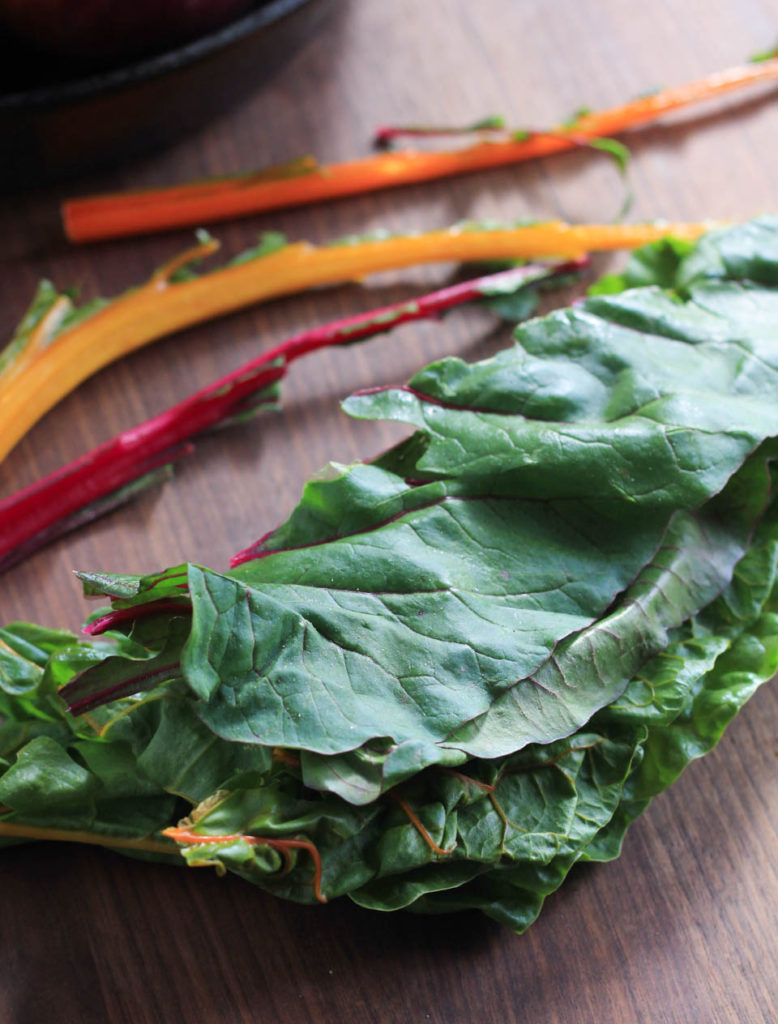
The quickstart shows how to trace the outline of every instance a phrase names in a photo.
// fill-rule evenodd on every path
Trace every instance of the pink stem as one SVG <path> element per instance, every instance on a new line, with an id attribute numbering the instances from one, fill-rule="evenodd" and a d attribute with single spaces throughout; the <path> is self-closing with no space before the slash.
<path id="1" fill-rule="evenodd" d="M 283 359 L 287 365 L 299 357 L 317 349 L 356 342 L 387 331 L 401 324 L 437 316 L 456 306 L 495 295 L 502 285 L 507 291 L 512 287 L 517 291 L 522 285 L 581 271 L 589 261 L 583 258 L 558 264 L 529 264 L 462 282 L 427 294 L 418 298 L 386 306 L 366 313 L 358 314 L 307 330 L 289 339 L 267 353 L 262 359 Z"/>
<path id="2" fill-rule="evenodd" d="M 167 600 L 163 599 L 139 605 L 109 611 L 84 626 L 82 632 L 90 636 L 100 635 L 107 631 L 127 622 L 133 622 L 139 618 L 156 614 L 167 613 L 183 615 L 191 614 L 191 605 L 181 601 Z"/>
<path id="3" fill-rule="evenodd" d="M 42 544 L 52 538 L 56 524 L 69 519 L 83 509 L 182 453 L 176 450 L 181 442 L 209 428 L 235 412 L 244 400 L 261 388 L 269 385 L 284 375 L 285 366 L 251 367 L 227 376 L 139 426 L 123 432 L 46 477 L 0 502 L 0 571 L 38 548 L 35 539 L 41 537 Z"/>
<path id="4" fill-rule="evenodd" d="M 83 691 L 82 678 L 86 673 L 80 674 L 58 691 L 60 696 L 65 700 L 68 710 L 75 717 L 112 701 L 118 700 L 136 693 L 152 689 L 175 673 L 180 672 L 180 664 L 176 662 L 161 667 L 139 673 L 131 678 L 126 679 L 96 693 L 88 693 L 82 697 L 78 695 Z"/>
<path id="5" fill-rule="evenodd" d="M 465 126 L 430 126 L 420 125 L 380 126 L 374 133 L 374 145 L 380 148 L 388 145 L 399 138 L 429 138 L 456 137 L 477 134 L 485 134 L 507 136 L 511 133 L 505 126 L 500 117 Z"/>
<path id="6" fill-rule="evenodd" d="M 508 129 L 504 127 L 484 125 L 459 128 L 414 126 L 381 126 L 376 130 L 372 144 L 379 149 L 390 147 L 395 141 L 406 138 L 418 138 L 429 139 L 467 136 L 477 134 L 490 136 L 491 141 L 524 141 L 538 137 L 563 139 L 578 147 L 585 148 L 593 147 L 593 139 L 585 135 L 575 134 L 575 123 L 568 126 L 546 129 L 529 128 L 525 129 Z"/>

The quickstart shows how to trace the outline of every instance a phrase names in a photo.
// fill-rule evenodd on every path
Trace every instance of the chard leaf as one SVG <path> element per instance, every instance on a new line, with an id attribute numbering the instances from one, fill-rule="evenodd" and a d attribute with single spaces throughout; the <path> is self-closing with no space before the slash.
<path id="1" fill-rule="evenodd" d="M 655 285 L 664 288 L 674 288 L 681 262 L 694 248 L 694 244 L 680 239 L 668 238 L 649 244 L 631 254 L 625 270 L 621 273 L 604 275 L 588 289 L 589 296 L 616 294 L 631 288 Z"/>
<path id="2" fill-rule="evenodd" d="M 749 62 L 755 63 L 759 63 L 773 59 L 778 55 L 778 45 L 766 51 L 761 51 L 752 55 L 749 59 Z"/>
<path id="3" fill-rule="evenodd" d="M 262 233 L 256 246 L 246 250 L 228 262 L 226 266 L 237 266 L 272 254 L 279 251 L 288 245 L 288 241 L 285 235 L 276 231 L 267 231 Z"/>
<path id="4" fill-rule="evenodd" d="M 122 650 L 103 659 L 81 672 L 68 685 L 70 708 L 75 714 L 81 714 L 91 709 L 94 692 L 102 693 L 107 689 L 112 700 L 152 690 L 181 676 L 180 661 L 181 648 L 188 629 L 187 618 L 174 616 L 171 620 L 162 615 L 156 615 L 139 625 L 134 632 L 142 636 L 143 644 L 138 650 Z"/>
<path id="5" fill-rule="evenodd" d="M 46 736 L 38 736 L 23 747 L 13 764 L 0 779 L 0 801 L 32 823 L 42 823 L 56 827 L 64 822 L 77 826 L 89 823 L 94 816 L 94 781 L 90 772 L 81 766 L 54 740 Z"/>
<path id="6" fill-rule="evenodd" d="M 56 287 L 48 280 L 43 280 L 39 283 L 32 301 L 10 340 L 0 352 L 0 376 L 11 371 L 11 366 L 22 358 L 33 338 L 35 330 L 52 310 L 56 303 L 63 297 Z"/>
<path id="7" fill-rule="evenodd" d="M 568 503 L 540 503 L 456 497 L 436 483 L 425 489 L 430 499 L 419 505 L 417 494 L 400 493 L 400 501 L 417 505 L 408 516 L 395 511 L 382 526 L 318 545 L 313 561 L 308 550 L 281 551 L 225 575 L 190 567 L 193 626 L 181 663 L 186 680 L 204 701 L 200 715 L 212 730 L 230 739 L 305 749 L 328 754 L 343 752 L 384 735 L 396 742 L 441 743 L 463 723 L 484 713 L 499 694 L 536 671 L 561 639 L 590 625 L 651 557 L 663 529 L 628 514 L 602 538 L 599 519 Z M 363 474 L 373 476 L 381 471 L 366 467 Z"/>
<path id="8" fill-rule="evenodd" d="M 191 701 L 181 698 L 156 702 L 149 710 L 153 715 L 153 730 L 147 743 L 136 743 L 137 767 L 148 778 L 165 791 L 181 796 L 193 806 L 228 784 L 232 778 L 248 772 L 267 774 L 272 766 L 270 752 L 263 747 L 224 743 L 206 727 L 198 717 Z M 106 730 L 108 736 L 112 736 L 114 731 L 109 726 Z M 137 715 L 132 732 L 137 735 Z"/>
<path id="9" fill-rule="evenodd" d="M 544 745 L 533 745 L 505 759 L 472 759 L 458 769 L 422 773 L 401 788 L 403 800 L 427 832 L 426 840 L 397 802 L 386 796 L 363 807 L 352 807 L 331 795 L 299 790 L 288 776 L 224 793 L 195 816 L 194 830 L 213 841 L 187 847 L 186 856 L 190 863 L 217 862 L 277 894 L 303 902 L 314 902 L 311 857 L 296 856 L 292 872 L 285 875 L 282 859 L 261 846 L 218 840 L 225 835 L 305 836 L 322 860 L 322 889 L 329 899 L 345 891 L 360 905 L 379 910 L 406 908 L 425 913 L 477 908 L 520 932 L 536 918 L 545 897 L 557 888 L 577 861 L 616 857 L 626 827 L 653 796 L 667 786 L 692 759 L 710 748 L 747 697 L 778 668 L 778 628 L 775 548 L 778 532 L 774 507 L 724 595 L 686 623 L 677 637 L 632 680 L 623 695 L 572 737 Z M 434 852 L 429 840 L 449 852 Z"/>
<path id="10" fill-rule="evenodd" d="M 386 742 L 378 749 L 375 742 L 344 757 L 321 757 L 308 750 L 302 754 L 303 776 L 309 785 L 336 792 L 353 803 L 365 803 L 432 763 L 455 764 L 465 755 L 489 758 L 503 756 L 529 743 L 547 743 L 577 730 L 596 710 L 616 698 L 643 663 L 669 643 L 668 631 L 679 626 L 699 607 L 699 602 L 713 599 L 730 579 L 735 565 L 746 550 L 753 524 L 762 512 L 771 489 L 764 458 L 773 451 L 772 446 L 748 462 L 719 497 L 709 504 L 704 515 L 679 515 L 672 521 L 662 546 L 610 613 L 586 629 L 559 644 L 554 653 L 532 676 L 521 678 L 493 698 L 485 712 L 465 721 L 462 727 L 434 745 L 415 738 L 401 742 Z"/>
<path id="11" fill-rule="evenodd" d="M 345 405 L 354 415 L 406 421 L 424 430 L 428 444 L 416 467 L 423 474 L 487 479 L 497 493 L 518 492 L 537 498 L 583 498 L 610 503 L 615 499 L 687 509 L 715 494 L 754 448 L 778 429 L 778 293 L 771 289 L 723 282 L 700 285 L 687 303 L 653 289 L 639 289 L 616 296 L 594 298 L 574 310 L 558 312 L 517 329 L 517 347 L 486 362 L 469 366 L 454 358 L 435 365 L 415 376 L 407 387 L 354 396 Z M 760 310 L 756 324 L 743 316 L 745 310 Z"/>
<path id="12" fill-rule="evenodd" d="M 187 569 L 185 565 L 168 568 L 163 572 L 145 576 L 125 575 L 96 572 L 77 572 L 76 574 L 82 582 L 85 597 L 110 597 L 115 608 L 131 607 L 136 604 L 147 604 L 155 600 L 185 596 L 187 587 L 186 580 Z M 102 613 L 97 612 L 95 618 Z"/>
<path id="13" fill-rule="evenodd" d="M 483 300 L 482 304 L 498 317 L 513 324 L 526 320 L 535 313 L 538 303 L 538 291 L 533 289 L 523 289 L 506 294 L 493 293 Z"/>

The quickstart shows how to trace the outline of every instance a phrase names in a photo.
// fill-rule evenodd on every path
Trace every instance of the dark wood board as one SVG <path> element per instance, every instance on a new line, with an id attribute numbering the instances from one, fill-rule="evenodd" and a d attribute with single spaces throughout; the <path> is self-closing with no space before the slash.
<path id="1" fill-rule="evenodd" d="M 445 1022 L 757 1024 L 778 1019 L 778 771 L 778 694 L 767 685 L 735 721 L 717 750 L 697 764 L 632 827 L 619 862 L 576 871 L 522 938 L 474 914 L 441 919 L 368 913 L 344 902 L 314 909 L 281 903 L 235 879 L 141 863 L 89 848 L 24 846 L 1 853 L 0 1022 L 12 1024 L 119 1022 Z M 365 153 L 374 126 L 389 122 L 463 122 L 502 112 L 516 125 L 551 125 L 581 106 L 601 107 L 738 62 L 778 38 L 778 6 L 771 0 L 657 0 L 652 5 L 606 0 L 333 0 L 330 19 L 269 86 L 216 123 L 153 157 L 72 185 L 5 196 L 0 213 L 0 337 L 8 336 L 42 275 L 90 295 L 114 293 L 138 281 L 188 242 L 187 232 L 78 248 L 66 245 L 57 226 L 57 202 L 67 192 L 148 185 L 236 171 L 310 152 L 327 161 Z M 439 354 L 486 355 L 507 339 L 483 313 L 469 312 L 403 331 L 359 349 L 321 354 L 297 366 L 286 382 L 285 411 L 203 442 L 171 483 L 33 557 L 0 578 L 0 621 L 27 619 L 77 629 L 86 612 L 72 568 L 147 571 L 190 558 L 218 567 L 289 512 L 305 479 L 331 458 L 343 462 L 377 452 L 403 433 L 386 425 L 348 421 L 338 401 L 356 387 L 402 379 Z M 269 304 L 157 343 L 97 375 L 47 416 L 0 466 L 0 495 L 7 494 L 120 430 L 137 423 L 293 331 L 446 280 L 450 268 L 430 268 Z M 440 226 L 465 218 L 563 217 L 582 221 L 611 220 L 622 200 L 618 175 L 609 160 L 588 152 L 575 152 L 534 164 L 226 224 L 213 229 L 232 256 L 270 226 L 317 242 L 378 227 L 403 230 Z M 741 218 L 778 207 L 778 91 L 767 89 L 632 133 L 633 219 Z M 596 261 L 598 270 L 619 264 L 615 257 Z"/>

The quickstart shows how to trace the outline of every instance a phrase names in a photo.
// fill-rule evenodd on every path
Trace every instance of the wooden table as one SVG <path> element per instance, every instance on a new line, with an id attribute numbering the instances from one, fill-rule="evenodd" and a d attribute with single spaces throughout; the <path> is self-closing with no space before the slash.
<path id="1" fill-rule="evenodd" d="M 440 920 L 368 913 L 344 902 L 317 909 L 283 904 L 236 879 L 143 864 L 87 848 L 27 846 L 1 853 L 0 1021 L 18 1024 L 116 1022 L 421 1022 L 752 1023 L 778 1020 L 778 772 L 778 691 L 768 685 L 753 699 L 713 754 L 693 767 L 631 830 L 618 863 L 576 871 L 523 938 L 473 914 Z M 502 111 L 515 125 L 550 125 L 583 105 L 598 107 L 733 64 L 774 42 L 778 29 L 770 0 L 658 0 L 652 5 L 606 0 L 336 0 L 329 22 L 268 87 L 218 122 L 153 158 L 77 183 L 76 191 L 148 185 L 230 172 L 311 152 L 328 161 L 363 154 L 377 122 L 462 122 Z M 345 461 L 375 453 L 401 434 L 385 425 L 348 421 L 337 402 L 355 387 L 402 379 L 444 352 L 481 357 L 506 341 L 483 314 L 456 313 L 443 323 L 413 327 L 354 351 L 324 353 L 297 367 L 286 383 L 285 411 L 203 442 L 172 483 L 51 547 L 6 574 L 0 583 L 0 621 L 27 619 L 76 628 L 85 613 L 72 567 L 143 572 L 192 557 L 217 567 L 283 517 L 297 499 L 303 481 L 330 458 Z M 432 268 L 279 302 L 183 333 L 136 354 L 87 382 L 32 431 L 0 469 L 2 494 L 9 493 L 120 430 L 138 422 L 295 330 L 445 280 L 447 268 Z M 586 151 L 523 166 L 228 224 L 216 229 L 231 256 L 270 226 L 317 242 L 378 227 L 400 230 L 440 226 L 464 218 L 609 220 L 621 202 L 621 186 L 611 162 Z M 633 218 L 739 218 L 778 207 L 778 109 L 774 88 L 632 134 Z M 188 242 L 186 233 L 79 248 L 69 247 L 57 232 L 56 205 L 64 188 L 19 193 L 1 211 L 0 336 L 8 335 L 42 275 L 87 294 L 114 293 L 140 280 Z"/>

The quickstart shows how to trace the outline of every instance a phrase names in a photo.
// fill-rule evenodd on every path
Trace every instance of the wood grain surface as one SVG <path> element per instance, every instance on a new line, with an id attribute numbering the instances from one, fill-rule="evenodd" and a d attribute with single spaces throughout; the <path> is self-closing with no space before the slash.
<path id="1" fill-rule="evenodd" d="M 314 909 L 281 903 L 237 879 L 146 864 L 84 847 L 28 845 L 0 853 L 0 1023 L 7 1024 L 314 1022 L 560 1022 L 564 1024 L 752 1024 L 778 1020 L 778 692 L 767 685 L 737 719 L 716 751 L 697 764 L 632 827 L 619 862 L 576 870 L 522 938 L 475 914 L 439 919 L 369 913 L 344 902 Z M 327 161 L 364 154 L 376 124 L 418 121 L 460 123 L 501 112 L 515 125 L 546 126 L 580 108 L 605 106 L 739 62 L 778 38 L 778 4 L 771 0 L 332 0 L 327 22 L 269 86 L 216 123 L 151 158 L 71 185 L 4 197 L 0 214 L 0 338 L 9 334 L 42 276 L 86 295 L 112 294 L 138 281 L 189 241 L 186 232 L 80 248 L 68 247 L 57 226 L 57 203 L 67 192 L 150 185 L 238 171 L 310 152 Z M 354 387 L 401 380 L 438 354 L 485 355 L 505 343 L 507 334 L 482 313 L 463 311 L 438 324 L 410 326 L 358 349 L 320 354 L 296 367 L 286 382 L 285 411 L 202 442 L 172 483 L 33 557 L 0 578 L 0 621 L 24 619 L 77 628 L 86 610 L 71 572 L 74 567 L 139 572 L 191 558 L 217 567 L 286 515 L 306 479 L 330 458 L 345 461 L 376 453 L 403 433 L 394 426 L 347 420 L 338 403 Z M 451 268 L 429 268 L 268 304 L 159 342 L 97 375 L 46 417 L 0 467 L 0 495 L 10 493 L 122 429 L 134 425 L 295 330 L 445 281 Z M 610 161 L 589 152 L 576 152 L 534 164 L 226 224 L 215 229 L 230 257 L 270 226 L 318 242 L 379 227 L 400 230 L 437 227 L 465 218 L 563 217 L 579 221 L 612 219 L 621 203 L 621 185 Z M 778 207 L 778 91 L 764 90 L 632 133 L 633 219 L 741 218 Z"/>

